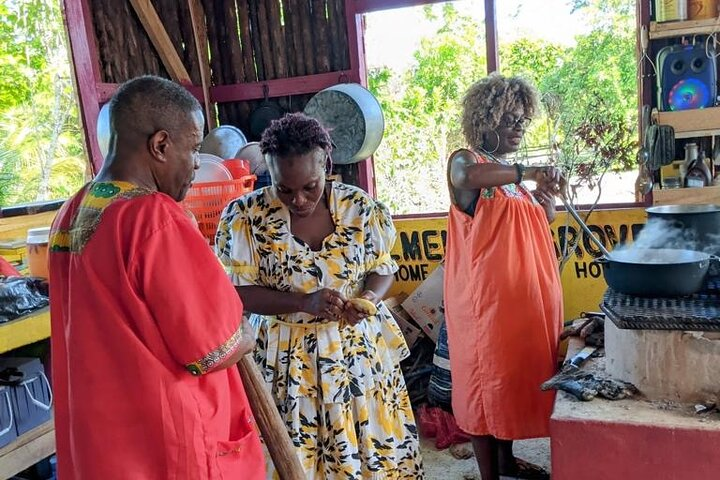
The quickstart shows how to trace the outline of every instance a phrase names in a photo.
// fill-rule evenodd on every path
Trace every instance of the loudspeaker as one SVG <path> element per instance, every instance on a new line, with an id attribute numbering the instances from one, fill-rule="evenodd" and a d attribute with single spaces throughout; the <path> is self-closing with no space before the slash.
<path id="1" fill-rule="evenodd" d="M 673 45 L 662 48 L 657 54 L 658 78 L 658 108 L 663 111 L 672 111 L 704 108 L 714 106 L 717 94 L 717 65 L 714 46 L 708 45 L 707 50 L 705 42 L 701 42 L 691 45 Z"/>

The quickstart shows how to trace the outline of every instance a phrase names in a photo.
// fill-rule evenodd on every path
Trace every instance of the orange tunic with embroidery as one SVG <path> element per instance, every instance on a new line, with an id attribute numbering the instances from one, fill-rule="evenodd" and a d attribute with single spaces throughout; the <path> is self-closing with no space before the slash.
<path id="1" fill-rule="evenodd" d="M 259 480 L 265 477 L 263 451 L 237 368 L 211 371 L 237 351 L 241 340 L 242 304 L 212 251 L 176 202 L 164 194 L 144 190 L 127 183 L 91 183 L 65 204 L 55 220 L 51 236 L 49 261 L 52 332 L 52 361 L 59 480 L 191 480 Z"/>
<path id="2" fill-rule="evenodd" d="M 452 395 L 453 410 L 460 428 L 473 435 L 491 435 L 497 438 L 511 440 L 547 436 L 554 395 L 540 390 L 540 385 L 555 373 L 559 338 L 562 326 L 562 294 L 557 260 L 546 216 L 543 209 L 523 186 L 508 185 L 481 190 L 472 218 L 455 206 L 450 207 L 444 283 L 445 305 L 453 388 Z M 489 163 L 487 159 L 477 156 L 477 162 Z"/>

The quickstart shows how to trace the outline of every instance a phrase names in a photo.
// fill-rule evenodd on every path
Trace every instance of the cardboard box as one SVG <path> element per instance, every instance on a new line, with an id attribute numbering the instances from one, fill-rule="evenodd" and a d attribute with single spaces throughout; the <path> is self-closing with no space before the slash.
<path id="1" fill-rule="evenodd" d="M 435 342 L 437 342 L 440 327 L 444 319 L 443 296 L 443 288 L 444 266 L 440 264 L 425 280 L 402 304 L 402 306 L 421 328 L 425 334 Z"/>
<path id="2" fill-rule="evenodd" d="M 404 309 L 401 304 L 407 298 L 407 294 L 401 294 L 384 300 L 385 305 L 387 306 L 401 330 L 409 348 L 412 348 L 419 339 L 423 336 L 423 332 L 415 323 L 410 316 Z"/>

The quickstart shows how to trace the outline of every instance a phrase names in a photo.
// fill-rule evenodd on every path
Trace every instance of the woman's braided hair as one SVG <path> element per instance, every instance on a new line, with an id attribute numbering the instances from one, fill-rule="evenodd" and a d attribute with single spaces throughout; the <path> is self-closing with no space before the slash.
<path id="1" fill-rule="evenodd" d="M 328 132 L 316 119 L 309 117 L 302 113 L 290 113 L 272 122 L 262 135 L 260 147 L 263 154 L 268 154 L 274 157 L 285 157 L 289 155 L 304 155 L 318 147 L 329 152 L 332 147 L 331 138 Z"/>

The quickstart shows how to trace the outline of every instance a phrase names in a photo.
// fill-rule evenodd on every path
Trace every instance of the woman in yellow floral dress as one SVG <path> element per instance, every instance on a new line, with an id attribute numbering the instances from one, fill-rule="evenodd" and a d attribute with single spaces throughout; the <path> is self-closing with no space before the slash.
<path id="1" fill-rule="evenodd" d="M 264 133 L 261 143 L 274 184 L 232 202 L 223 213 L 216 239 L 216 251 L 236 286 L 259 336 L 255 355 L 296 447 L 308 479 L 423 479 L 416 426 L 399 363 L 409 352 L 400 330 L 381 300 L 391 285 L 397 266 L 389 255 L 396 235 L 388 210 L 357 187 L 325 180 L 332 140 L 317 121 L 301 114 L 290 114 L 273 123 Z M 355 309 L 348 300 L 360 296 L 378 305 L 377 315 L 368 316 Z"/>

